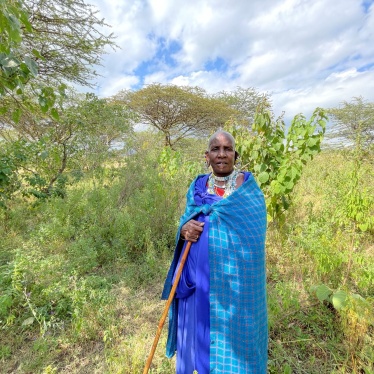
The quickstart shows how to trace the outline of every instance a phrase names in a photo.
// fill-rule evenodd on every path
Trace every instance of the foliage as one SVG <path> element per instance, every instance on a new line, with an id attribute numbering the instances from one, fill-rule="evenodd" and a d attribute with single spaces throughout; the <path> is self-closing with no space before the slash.
<path id="1" fill-rule="evenodd" d="M 184 158 L 180 151 L 174 151 L 169 147 L 164 147 L 160 154 L 159 163 L 162 176 L 163 174 L 167 179 L 174 180 L 178 180 L 183 174 L 185 180 L 186 186 L 193 180 L 196 175 L 203 173 L 202 169 L 202 165 L 193 160 Z"/>
<path id="2" fill-rule="evenodd" d="M 20 46 L 22 39 L 22 27 L 30 31 L 32 27 L 28 19 L 28 14 L 23 2 L 19 0 L 12 0 L 5 2 L 4 0 L 1 4 L 0 13 L 0 69 L 1 73 L 0 78 L 0 97 L 4 95 L 7 90 L 13 91 L 16 87 L 20 87 L 21 93 L 24 85 L 30 78 L 35 78 L 38 73 L 37 69 L 37 65 L 33 58 L 27 56 L 21 61 L 18 59 L 14 50 Z"/>
<path id="3" fill-rule="evenodd" d="M 354 350 L 363 345 L 365 337 L 374 320 L 374 315 L 371 301 L 374 301 L 369 299 L 367 300 L 360 295 L 359 294 L 347 292 L 343 290 L 334 290 L 323 284 L 317 286 L 313 286 L 312 290 L 320 301 L 330 303 L 339 313 L 343 321 L 343 327 L 347 340 L 350 344 L 350 348 Z"/>
<path id="4" fill-rule="evenodd" d="M 349 182 L 344 188 L 346 192 L 341 205 L 336 210 L 333 216 L 335 222 L 344 227 L 362 231 L 373 230 L 374 226 L 374 218 L 371 214 L 372 207 L 374 206 L 374 200 L 367 190 L 362 187 L 359 166 L 356 165 L 351 167 Z"/>
<path id="5" fill-rule="evenodd" d="M 349 172 L 349 180 L 342 189 L 341 192 L 344 193 L 343 203 L 338 206 L 333 216 L 335 221 L 339 225 L 354 231 L 358 230 L 365 231 L 374 229 L 374 216 L 370 213 L 374 205 L 374 200 L 363 182 L 364 179 L 373 174 L 372 171 L 364 169 L 365 158 L 370 155 L 370 151 L 365 149 L 366 145 L 364 140 L 364 136 L 361 131 L 361 126 L 359 126 L 354 143 L 354 147 L 344 152 L 345 159 L 351 162 L 347 164 Z"/>
<path id="6" fill-rule="evenodd" d="M 369 244 L 372 240 L 372 232 L 359 230 L 356 224 L 349 221 L 344 225 L 337 222 L 337 212 L 343 211 L 346 204 L 346 194 L 351 183 L 351 165 L 346 160 L 342 152 L 326 152 L 315 158 L 313 163 L 306 166 L 302 179 L 295 189 L 294 203 L 289 212 L 290 216 L 295 220 L 292 231 L 288 233 L 290 242 L 303 249 L 303 258 L 299 267 L 309 272 L 308 277 L 313 285 L 323 283 L 334 289 L 345 288 L 353 290 L 367 298 L 373 291 L 374 268 L 371 270 L 371 252 Z M 373 191 L 372 182 L 373 175 L 370 171 L 370 160 L 361 166 L 367 173 L 366 178 L 361 180 L 361 189 L 366 189 L 370 195 Z M 373 216 L 373 205 L 368 211 L 368 217 Z"/>
<path id="7" fill-rule="evenodd" d="M 236 148 L 245 167 L 253 171 L 256 178 L 267 199 L 267 207 L 269 218 L 273 219 L 280 216 L 284 210 L 288 210 L 290 197 L 295 185 L 300 178 L 304 167 L 314 156 L 320 152 L 320 146 L 325 130 L 327 118 L 323 110 L 317 108 L 309 121 L 301 114 L 295 116 L 287 132 L 286 131 L 284 122 L 280 119 L 273 121 L 269 112 L 258 112 L 252 127 L 252 132 L 234 123 L 228 126 L 236 141 Z"/>
<path id="8" fill-rule="evenodd" d="M 115 155 L 112 151 L 115 142 L 120 142 L 124 151 L 128 151 L 131 144 L 131 140 L 133 133 L 131 122 L 133 117 L 129 110 L 125 106 L 116 104 L 105 99 L 100 99 L 94 94 L 79 95 L 73 94 L 69 101 L 69 105 L 65 110 L 62 120 L 56 123 L 60 131 L 64 130 L 71 146 L 73 150 L 71 158 L 74 156 L 74 170 L 83 169 L 88 170 L 99 167 L 109 158 Z M 72 135 L 68 138 L 68 134 Z"/>
<path id="9" fill-rule="evenodd" d="M 78 372 L 133 373 L 141 372 L 150 349 L 164 304 L 159 298 L 171 258 L 175 232 L 190 178 L 201 171 L 203 158 L 196 153 L 203 145 L 193 139 L 185 139 L 183 146 L 176 151 L 164 146 L 162 134 L 144 132 L 134 134 L 133 152 L 127 152 L 123 159 L 105 160 L 105 165 L 97 167 L 74 184 L 65 186 L 68 192 L 65 199 L 53 197 L 38 205 L 31 205 L 21 200 L 9 201 L 11 209 L 0 211 L 0 234 L 2 238 L 0 249 L 0 317 L 2 332 L 0 355 L 4 371 L 35 372 Z M 323 151 L 306 164 L 302 174 L 292 193 L 293 202 L 287 213 L 287 220 L 280 229 L 273 225 L 269 226 L 267 238 L 267 273 L 269 320 L 269 373 L 321 373 L 326 374 L 371 373 L 374 341 L 372 320 L 374 283 L 372 247 L 373 239 L 371 231 L 352 230 L 351 224 L 341 224 L 335 221 L 334 212 L 345 203 L 344 197 L 349 184 L 353 159 L 348 160 L 340 151 Z M 166 359 L 164 355 L 166 332 L 164 328 L 151 368 L 152 373 L 171 374 L 175 372 L 175 361 Z M 364 158 L 359 169 L 367 177 L 360 179 L 361 188 L 369 194 L 373 192 L 372 174 L 368 173 L 372 160 Z M 347 295 L 341 308 L 335 309 L 331 297 L 339 292 Z M 312 288 L 316 286 L 328 290 L 327 299 L 321 303 Z"/>
<path id="10" fill-rule="evenodd" d="M 321 285 L 312 287 L 312 292 L 315 292 L 318 299 L 322 302 L 327 301 L 331 303 L 335 309 L 339 311 L 340 310 L 344 308 L 347 304 L 347 302 L 348 296 L 346 292 L 342 290 L 338 290 L 334 291 L 330 289 L 330 288 L 323 284 Z"/>
<path id="11" fill-rule="evenodd" d="M 223 125 L 236 111 L 220 100 L 213 97 L 208 96 L 204 90 L 198 87 L 181 87 L 174 85 L 151 84 L 137 91 L 123 91 L 117 94 L 112 100 L 127 104 L 139 117 L 140 123 L 149 125 L 163 133 L 165 141 L 165 145 L 172 147 L 182 139 L 186 137 L 195 136 L 206 136 L 212 129 L 216 129 Z"/>
<path id="12" fill-rule="evenodd" d="M 33 48 L 40 52 L 36 57 L 39 69 L 39 78 L 47 83 L 71 82 L 83 86 L 92 86 L 92 81 L 97 75 L 95 66 L 100 65 L 102 56 L 105 52 L 105 47 L 110 46 L 114 47 L 113 34 L 106 35 L 102 30 L 105 25 L 104 20 L 98 17 L 98 11 L 92 5 L 86 4 L 84 0 L 74 0 L 70 1 L 58 0 L 51 1 L 37 0 L 24 0 L 25 6 L 30 17 L 31 30 L 25 30 L 20 52 L 27 56 Z"/>
<path id="13" fill-rule="evenodd" d="M 374 135 L 374 103 L 367 102 L 361 97 L 355 97 L 349 102 L 345 101 L 338 107 L 328 109 L 328 113 L 332 118 L 332 124 L 327 134 L 328 138 L 332 140 L 332 144 L 342 147 L 353 147 L 357 148 L 356 142 L 359 140 L 363 149 L 369 149 L 373 147 Z"/>
<path id="14" fill-rule="evenodd" d="M 256 113 L 257 108 L 260 106 L 269 110 L 271 106 L 269 94 L 260 93 L 254 88 L 246 88 L 238 87 L 233 91 L 222 91 L 215 95 L 215 97 L 221 100 L 237 111 L 235 118 L 236 123 L 248 128 L 252 126 Z"/>
<path id="15" fill-rule="evenodd" d="M 129 112 L 123 107 L 97 98 L 94 94 L 78 95 L 73 92 L 69 96 L 69 100 L 63 113 L 58 119 L 51 118 L 35 108 L 33 114 L 23 114 L 18 123 L 12 123 L 12 127 L 8 126 L 1 131 L 3 138 L 8 140 L 2 142 L 2 147 L 7 150 L 8 158 L 12 153 L 12 165 L 3 157 L 3 170 L 17 178 L 18 183 L 9 190 L 11 179 L 9 174 L 1 183 L 6 183 L 9 191 L 7 197 L 11 196 L 10 191 L 20 190 L 24 195 L 44 198 L 53 195 L 64 196 L 69 174 L 86 171 L 98 167 L 115 154 L 110 152 L 113 140 L 121 140 L 129 137 L 131 133 Z"/>
<path id="16" fill-rule="evenodd" d="M 307 164 L 300 179 L 293 192 L 293 202 L 287 213 L 287 221 L 280 230 L 273 226 L 269 226 L 267 249 L 269 303 L 270 345 L 269 373 L 277 373 L 286 370 L 299 373 L 329 373 L 370 372 L 373 353 L 372 345 L 374 337 L 372 333 L 373 287 L 374 271 L 372 251 L 372 234 L 368 232 L 354 232 L 349 227 L 337 226 L 334 217 L 335 211 L 344 203 L 345 185 L 349 183 L 350 169 L 342 152 L 323 151 Z M 364 189 L 372 185 L 372 178 L 368 174 L 366 179 L 361 181 Z M 366 160 L 362 168 L 370 168 L 370 160 Z"/>
<path id="17" fill-rule="evenodd" d="M 41 55 L 33 45 L 29 52 L 25 54 L 21 52 L 24 30 L 32 34 L 32 26 L 29 20 L 29 16 L 24 1 L 20 0 L 12 0 L 7 2 L 2 2 L 0 10 L 0 83 L 0 98 L 1 102 L 0 115 L 8 112 L 13 121 L 17 122 L 22 112 L 22 107 L 29 106 L 29 102 L 26 98 L 27 88 L 31 82 L 35 82 L 39 72 L 38 64 L 36 62 L 36 56 Z M 53 107 L 56 100 L 56 93 L 49 87 L 41 87 L 37 90 L 41 108 L 46 112 Z M 59 88 L 61 92 L 65 89 L 62 85 Z"/>
<path id="18" fill-rule="evenodd" d="M 63 170 L 63 164 L 57 172 L 56 169 L 60 166 L 55 166 L 54 163 L 65 162 L 60 157 L 58 145 L 50 147 L 48 145 L 49 139 L 47 134 L 39 140 L 32 142 L 28 142 L 25 140 L 16 141 L 6 144 L 6 149 L 13 155 L 14 165 L 13 175 L 16 179 L 17 183 L 13 184 L 13 193 L 20 192 L 25 196 L 33 196 L 39 198 L 45 198 L 54 194 L 64 196 L 65 184 L 66 181 L 62 174 Z"/>
<path id="19" fill-rule="evenodd" d="M 13 143 L 13 149 L 7 149 L 1 141 L 0 146 L 0 207 L 6 208 L 6 203 L 8 199 L 10 199 L 13 193 L 18 190 L 19 186 L 19 179 L 16 172 L 20 163 L 24 161 L 26 157 L 19 143 Z"/>
<path id="20" fill-rule="evenodd" d="M 70 82 L 82 85 L 92 86 L 92 80 L 97 74 L 93 66 L 100 64 L 101 56 L 104 52 L 104 48 L 108 45 L 114 46 L 112 35 L 106 35 L 100 30 L 105 24 L 103 20 L 97 18 L 97 12 L 82 0 L 67 1 L 21 0 L 2 1 L 0 12 L 0 86 L 1 114 L 8 112 L 14 122 L 17 122 L 22 112 L 32 111 L 36 97 L 41 109 L 45 113 L 50 110 L 53 117 L 58 119 L 58 113 L 54 106 L 66 87 L 65 83 Z"/>
<path id="21" fill-rule="evenodd" d="M 84 305 L 94 298 L 99 307 L 108 301 L 108 293 L 103 291 L 110 288 L 110 284 L 95 273 L 97 269 L 119 261 L 123 264 L 139 261 L 146 258 L 148 266 L 156 267 L 156 257 L 174 242 L 174 234 L 181 197 L 176 189 L 173 194 L 169 184 L 151 164 L 145 169 L 139 166 L 139 159 L 145 157 L 144 151 L 140 157 L 133 156 L 129 159 L 125 170 L 132 178 L 123 178 L 123 171 L 112 168 L 105 177 L 99 174 L 99 184 L 92 191 L 90 185 L 82 185 L 64 201 L 51 199 L 49 204 L 44 204 L 31 208 L 26 206 L 26 211 L 12 211 L 15 225 L 22 216 L 21 224 L 33 222 L 34 228 L 23 232 L 23 239 L 17 243 L 6 243 L 13 248 L 5 253 L 12 258 L 1 265 L 0 272 L 1 287 L 4 292 L 0 300 L 0 317 L 3 327 L 18 326 L 22 329 L 28 329 L 37 324 L 43 336 L 49 330 L 59 330 L 68 322 L 72 323 L 80 339 L 86 334 L 92 339 L 94 333 L 85 317 L 89 311 Z M 153 273 L 154 269 L 148 269 L 149 273 L 138 274 L 134 265 L 135 283 L 139 285 Z"/>

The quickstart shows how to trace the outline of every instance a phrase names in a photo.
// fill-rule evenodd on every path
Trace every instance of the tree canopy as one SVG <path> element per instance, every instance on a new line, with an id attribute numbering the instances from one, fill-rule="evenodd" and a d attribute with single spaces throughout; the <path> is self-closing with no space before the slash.
<path id="1" fill-rule="evenodd" d="M 31 194 L 37 197 L 46 197 L 56 193 L 63 194 L 67 171 L 76 170 L 86 170 L 98 167 L 109 157 L 113 140 L 124 140 L 131 134 L 130 113 L 125 107 L 100 99 L 93 94 L 78 94 L 74 92 L 68 92 L 68 96 L 65 102 L 65 108 L 57 120 L 43 113 L 37 105 L 32 112 L 23 112 L 18 122 L 14 122 L 9 118 L 6 125 L 0 123 L 0 137 L 5 140 L 0 145 L 0 188 L 10 192 L 2 194 L 7 198 L 18 189 L 22 190 L 23 194 Z M 15 190 L 9 187 L 18 186 Z M 5 174 L 1 178 L 1 170 Z"/>
<path id="2" fill-rule="evenodd" d="M 233 91 L 221 91 L 214 96 L 221 100 L 237 111 L 235 121 L 237 125 L 241 125 L 248 128 L 253 124 L 256 113 L 260 105 L 263 110 L 270 110 L 271 108 L 270 96 L 266 93 L 262 93 L 258 92 L 255 88 L 252 87 L 248 88 L 238 87 Z"/>
<path id="3" fill-rule="evenodd" d="M 333 142 L 341 146 L 350 146 L 355 145 L 359 141 L 364 148 L 369 148 L 373 146 L 374 136 L 374 103 L 365 101 L 363 97 L 354 97 L 350 102 L 344 101 L 337 107 L 329 109 L 328 112 L 332 118 L 332 126 L 328 133 L 328 137 L 333 140 Z"/>
<path id="4" fill-rule="evenodd" d="M 94 67 L 100 64 L 102 55 L 108 45 L 114 46 L 112 35 L 105 35 L 101 30 L 105 22 L 97 17 L 97 11 L 82 0 L 73 0 L 69 1 L 61 0 L 50 1 L 40 0 L 11 0 L 1 2 L 0 17 L 0 88 L 1 112 L 10 111 L 14 114 L 14 120 L 18 120 L 20 113 L 19 107 L 29 107 L 30 101 L 34 100 L 35 94 L 43 111 L 47 111 L 55 105 L 57 94 L 62 94 L 66 83 L 78 84 L 82 86 L 93 86 L 93 80 L 97 74 Z M 52 115 L 58 116 L 56 110 Z M 56 90 L 59 85 L 60 91 Z M 8 97 L 8 101 L 3 100 Z"/>
<path id="5" fill-rule="evenodd" d="M 106 36 L 101 29 L 105 24 L 103 19 L 98 18 L 98 11 L 91 5 L 87 4 L 82 0 L 55 0 L 51 1 L 39 0 L 24 0 L 25 8 L 29 16 L 29 21 L 32 29 L 24 29 L 22 42 L 19 52 L 24 56 L 31 56 L 35 48 L 38 52 L 34 57 L 38 65 L 39 78 L 48 83 L 70 82 L 85 86 L 93 86 L 92 80 L 98 75 L 94 67 L 100 64 L 106 46 L 114 46 L 112 34 Z"/>
<path id="6" fill-rule="evenodd" d="M 208 95 L 204 90 L 198 87 L 194 87 L 170 85 L 152 84 L 137 91 L 122 91 L 112 98 L 114 101 L 126 103 L 139 117 L 141 123 L 150 125 L 160 131 L 164 134 L 165 144 L 172 147 L 179 141 L 184 138 L 192 136 L 207 136 L 211 131 L 223 126 L 226 121 L 237 114 L 237 111 L 221 100 Z"/>

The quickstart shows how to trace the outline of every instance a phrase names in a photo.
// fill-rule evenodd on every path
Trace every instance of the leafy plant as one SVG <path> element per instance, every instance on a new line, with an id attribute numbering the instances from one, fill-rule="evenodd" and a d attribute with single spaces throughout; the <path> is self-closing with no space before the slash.
<path id="1" fill-rule="evenodd" d="M 350 345 L 350 349 L 356 350 L 363 344 L 365 336 L 370 327 L 374 327 L 374 314 L 370 300 L 367 300 L 360 295 L 355 293 L 348 292 L 341 290 L 333 290 L 322 283 L 321 285 L 312 287 L 312 290 L 320 301 L 329 303 L 338 311 L 341 316 L 345 333 Z"/>
<path id="2" fill-rule="evenodd" d="M 374 217 L 373 213 L 374 201 L 367 188 L 364 187 L 362 180 L 368 176 L 363 167 L 365 158 L 371 154 L 364 150 L 363 136 L 358 128 L 353 150 L 348 150 L 345 154 L 347 159 L 350 161 L 347 165 L 351 165 L 349 172 L 349 180 L 345 187 L 343 202 L 338 205 L 333 215 L 333 221 L 342 227 L 346 227 L 364 232 L 372 230 L 374 227 Z M 369 175 L 372 174 L 372 171 L 368 171 Z"/>
<path id="3" fill-rule="evenodd" d="M 202 167 L 203 141 L 191 139 L 178 143 L 178 152 L 163 148 L 163 139 L 150 132 L 134 134 L 133 153 L 122 153 L 122 159 L 105 158 L 105 162 L 89 171 L 77 169 L 78 176 L 74 184 L 66 184 L 67 193 L 64 200 L 53 196 L 39 204 L 30 204 L 22 198 L 9 201 L 10 209 L 0 211 L 0 283 L 1 357 L 3 370 L 11 372 L 22 361 L 22 371 L 41 372 L 45 370 L 133 373 L 142 371 L 164 303 L 159 300 L 164 278 L 171 260 L 175 234 L 187 186 Z M 269 322 L 269 373 L 370 373 L 372 369 L 373 347 L 372 323 L 373 287 L 372 237 L 370 230 L 363 231 L 350 219 L 341 224 L 331 219 L 344 202 L 351 176 L 347 160 L 340 152 L 323 151 L 304 167 L 301 177 L 292 192 L 293 203 L 287 213 L 287 222 L 280 231 L 274 224 L 269 226 L 267 238 L 267 266 Z M 175 374 L 175 361 L 164 357 L 166 334 L 165 328 L 151 367 L 152 373 Z M 370 158 L 362 158 L 359 187 L 371 193 Z M 310 292 L 311 285 L 325 286 L 319 290 L 320 302 L 315 291 Z M 339 310 L 339 304 L 339 290 L 346 294 Z M 18 162 L 8 150 L 2 153 Z M 194 160 L 189 167 L 187 160 Z"/>
<path id="4" fill-rule="evenodd" d="M 301 176 L 304 167 L 321 150 L 320 146 L 325 132 L 327 117 L 322 109 L 317 108 L 308 121 L 301 113 L 294 117 L 288 130 L 281 118 L 274 122 L 269 112 L 257 112 L 252 128 L 252 132 L 245 128 L 232 124 L 228 126 L 236 141 L 236 147 L 246 168 L 253 171 L 256 178 L 266 197 L 268 214 L 271 220 L 280 217 L 284 211 L 288 209 L 290 202 L 290 195 Z"/>
<path id="5" fill-rule="evenodd" d="M 159 160 L 160 172 L 164 177 L 170 180 L 177 180 L 183 176 L 187 186 L 193 178 L 200 173 L 202 173 L 202 168 L 200 164 L 194 160 L 190 160 L 183 156 L 180 151 L 175 151 L 170 147 L 164 147 L 161 152 L 159 156 Z"/>
<path id="6" fill-rule="evenodd" d="M 54 106 L 57 98 L 63 96 L 66 85 L 61 83 L 56 90 L 45 85 L 38 87 L 33 85 L 37 78 L 39 69 L 37 60 L 44 60 L 39 50 L 34 48 L 28 53 L 20 53 L 22 42 L 24 37 L 24 33 L 31 34 L 34 32 L 33 27 L 29 19 L 29 13 L 24 1 L 20 0 L 11 0 L 3 2 L 0 11 L 0 36 L 1 40 L 0 49 L 0 98 L 4 104 L 0 109 L 0 114 L 4 114 L 10 112 L 11 121 L 18 122 L 25 108 L 32 109 L 33 103 L 27 97 L 29 93 L 29 85 L 33 88 L 38 100 L 40 108 L 45 114 L 48 110 L 53 117 L 58 118 L 58 114 L 57 110 Z M 9 101 L 3 99 L 13 95 L 18 97 L 16 106 L 10 105 Z"/>
<path id="7" fill-rule="evenodd" d="M 335 309 L 339 311 L 347 305 L 347 302 L 348 296 L 346 292 L 342 290 L 338 290 L 334 291 L 330 289 L 330 288 L 323 284 L 318 286 L 312 287 L 312 291 L 316 294 L 317 298 L 322 302 L 326 301 L 332 304 Z"/>

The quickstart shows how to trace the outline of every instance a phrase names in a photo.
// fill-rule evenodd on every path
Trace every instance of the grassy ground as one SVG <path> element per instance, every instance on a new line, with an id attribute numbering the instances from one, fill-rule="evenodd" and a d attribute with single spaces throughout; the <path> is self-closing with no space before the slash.
<path id="1" fill-rule="evenodd" d="M 141 373 L 152 343 L 164 305 L 160 298 L 163 283 L 172 254 L 173 238 L 186 187 L 180 179 L 166 182 L 152 165 L 139 172 L 135 165 L 128 165 L 126 170 L 112 170 L 99 180 L 84 180 L 78 185 L 72 186 L 66 199 L 57 199 L 35 205 L 18 202 L 7 212 L 2 212 L 0 228 L 0 311 L 1 329 L 0 356 L 2 373 Z M 336 222 L 333 218 L 340 212 L 349 180 L 347 165 L 339 155 L 322 154 L 308 167 L 295 193 L 294 202 L 283 224 L 269 226 L 267 245 L 269 326 L 269 373 L 374 373 L 373 299 L 374 257 L 372 231 L 360 231 L 346 223 Z M 175 371 L 175 361 L 164 358 L 166 325 L 153 361 L 151 373 L 170 374 Z M 324 285 L 334 292 L 341 290 L 347 295 L 347 304 L 339 310 L 330 300 L 319 301 L 315 287 Z M 369 167 L 365 172 L 366 186 L 370 189 L 372 177 Z"/>

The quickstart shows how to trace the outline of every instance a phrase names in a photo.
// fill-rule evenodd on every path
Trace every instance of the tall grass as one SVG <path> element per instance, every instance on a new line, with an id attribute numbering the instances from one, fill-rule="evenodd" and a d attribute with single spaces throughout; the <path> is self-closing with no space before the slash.
<path id="1" fill-rule="evenodd" d="M 373 288 L 374 272 L 373 231 L 361 231 L 352 224 L 338 224 L 337 213 L 345 200 L 344 191 L 348 190 L 350 166 L 343 154 L 325 152 L 317 157 L 307 168 L 294 194 L 292 208 L 287 214 L 286 223 L 280 230 L 270 227 L 268 242 L 268 282 L 270 325 L 270 372 L 319 373 L 372 373 L 372 365 L 374 354 L 373 346 L 374 340 Z M 322 286 L 345 296 L 344 307 L 340 308 L 328 299 L 321 302 L 315 290 Z M 367 162 L 366 167 L 366 178 L 362 180 L 361 188 L 373 191 L 373 173 Z"/>
<path id="2" fill-rule="evenodd" d="M 65 199 L 55 198 L 39 203 L 14 201 L 8 212 L 1 211 L 0 278 L 0 312 L 1 328 L 0 357 L 4 372 L 25 373 L 140 373 L 147 357 L 164 303 L 159 300 L 163 282 L 172 254 L 175 232 L 189 181 L 199 169 L 184 162 L 183 153 L 178 156 L 163 153 L 152 144 L 147 144 L 137 155 L 128 157 L 123 166 L 111 165 L 71 185 Z M 350 176 L 342 154 L 323 153 L 307 167 L 293 197 L 293 204 L 282 227 L 269 226 L 267 244 L 269 325 L 270 329 L 269 352 L 269 373 L 372 373 L 373 351 L 373 231 L 364 232 L 337 219 L 337 208 L 343 204 Z M 152 373 L 168 374 L 175 372 L 175 362 L 164 357 L 165 335 L 164 330 L 152 366 Z M 314 290 L 322 284 L 333 291 L 344 290 L 348 300 L 344 308 L 338 309 L 328 300 L 320 301 Z M 366 177 L 362 183 L 372 195 L 373 180 L 369 164 L 365 163 Z M 173 168 L 159 168 L 166 159 Z"/>

